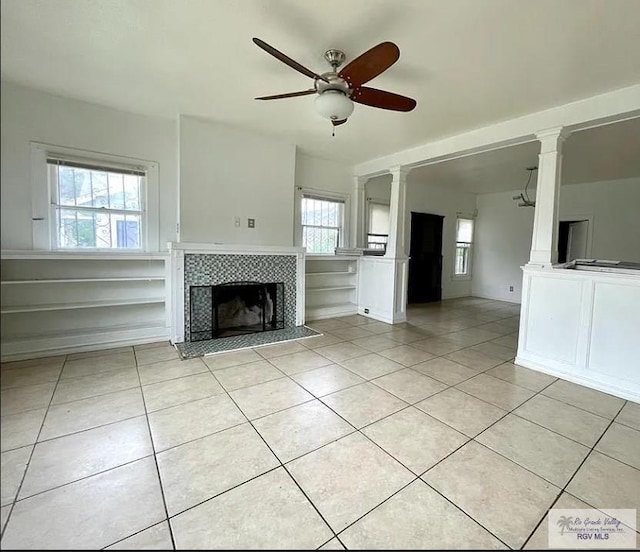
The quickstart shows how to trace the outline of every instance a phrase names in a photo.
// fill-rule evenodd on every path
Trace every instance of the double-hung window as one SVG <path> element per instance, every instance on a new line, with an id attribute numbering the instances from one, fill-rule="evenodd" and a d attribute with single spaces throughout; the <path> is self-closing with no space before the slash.
<path id="1" fill-rule="evenodd" d="M 470 218 L 462 218 L 457 218 L 456 237 L 456 246 L 454 264 L 454 276 L 462 278 L 471 276 L 471 252 L 473 241 L 474 220 Z"/>
<path id="2" fill-rule="evenodd" d="M 145 168 L 103 165 L 99 163 L 54 156 L 47 156 L 47 167 L 51 199 L 51 216 L 52 244 L 56 249 L 140 250 L 145 248 L 145 191 L 147 174 Z"/>
<path id="3" fill-rule="evenodd" d="M 300 200 L 301 232 L 301 246 L 306 247 L 307 253 L 316 254 L 333 254 L 336 247 L 345 247 L 345 200 L 322 195 L 302 192 Z"/>

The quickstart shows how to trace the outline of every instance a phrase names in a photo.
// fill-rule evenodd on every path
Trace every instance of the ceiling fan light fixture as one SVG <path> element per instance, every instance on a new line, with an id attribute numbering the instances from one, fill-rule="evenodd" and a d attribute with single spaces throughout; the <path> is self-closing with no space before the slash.
<path id="1" fill-rule="evenodd" d="M 327 90 L 319 94 L 315 101 L 315 110 L 323 117 L 332 121 L 347 119 L 352 113 L 354 109 L 353 101 L 342 92 L 338 90 Z"/>

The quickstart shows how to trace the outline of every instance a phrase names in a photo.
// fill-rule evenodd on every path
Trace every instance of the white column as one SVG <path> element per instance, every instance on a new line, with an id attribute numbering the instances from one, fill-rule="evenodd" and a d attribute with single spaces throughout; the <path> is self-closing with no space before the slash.
<path id="1" fill-rule="evenodd" d="M 405 247 L 405 230 L 406 208 L 406 189 L 407 175 L 410 169 L 403 166 L 397 166 L 390 169 L 392 177 L 390 205 L 390 214 L 389 235 L 387 248 L 385 256 L 392 258 L 406 258 Z"/>
<path id="2" fill-rule="evenodd" d="M 365 207 L 366 183 L 370 177 L 362 176 L 354 176 L 354 188 L 352 214 L 352 242 L 351 247 L 356 247 L 360 248 L 365 247 Z"/>
<path id="3" fill-rule="evenodd" d="M 557 262 L 558 254 L 557 247 L 558 229 L 559 198 L 561 181 L 562 145 L 569 134 L 563 127 L 559 127 L 539 132 L 536 136 L 541 141 L 541 148 L 539 156 L 536 198 L 532 243 L 529 265 L 544 266 L 549 266 Z"/>

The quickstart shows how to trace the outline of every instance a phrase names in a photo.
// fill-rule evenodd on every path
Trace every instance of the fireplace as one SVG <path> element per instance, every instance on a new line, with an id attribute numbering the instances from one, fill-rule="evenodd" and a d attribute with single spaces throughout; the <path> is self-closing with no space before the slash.
<path id="1" fill-rule="evenodd" d="M 198 341 L 285 328 L 285 312 L 284 305 L 284 282 L 266 283 L 250 281 L 244 282 L 231 282 L 214 285 L 190 285 L 190 341 Z"/>

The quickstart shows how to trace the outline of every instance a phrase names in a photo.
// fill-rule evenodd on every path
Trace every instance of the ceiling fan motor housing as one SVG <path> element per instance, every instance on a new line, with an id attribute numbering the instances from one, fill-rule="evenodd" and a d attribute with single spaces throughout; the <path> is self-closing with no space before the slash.
<path id="1" fill-rule="evenodd" d="M 335 49 L 329 49 L 324 53 L 324 57 L 328 63 L 332 66 L 333 71 L 325 73 L 321 75 L 327 82 L 317 79 L 316 78 L 315 87 L 318 93 L 321 94 L 328 90 L 337 90 L 349 96 L 351 92 L 349 85 L 344 79 L 338 76 L 337 68 L 345 61 L 346 57 L 343 51 Z"/>
<path id="2" fill-rule="evenodd" d="M 348 96 L 350 95 L 351 89 L 345 80 L 338 76 L 338 74 L 334 72 L 328 72 L 320 75 L 329 81 L 327 82 L 320 80 L 315 80 L 315 87 L 318 93 L 321 94 L 328 90 L 336 90 L 341 92 Z"/>

